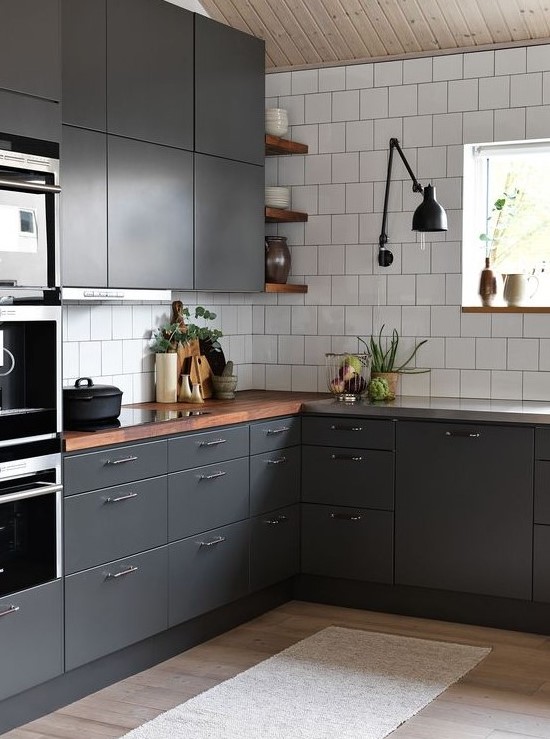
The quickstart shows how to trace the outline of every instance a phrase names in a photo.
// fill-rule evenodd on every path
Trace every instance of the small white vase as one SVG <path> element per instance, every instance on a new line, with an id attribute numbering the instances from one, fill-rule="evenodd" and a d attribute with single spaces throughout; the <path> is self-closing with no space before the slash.
<path id="1" fill-rule="evenodd" d="M 164 403 L 176 402 L 178 386 L 177 377 L 177 353 L 157 353 L 155 362 L 156 384 L 156 401 Z"/>

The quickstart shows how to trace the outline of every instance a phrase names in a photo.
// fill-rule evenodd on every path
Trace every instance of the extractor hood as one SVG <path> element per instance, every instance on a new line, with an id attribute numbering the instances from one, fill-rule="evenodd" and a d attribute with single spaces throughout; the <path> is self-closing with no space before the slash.
<path id="1" fill-rule="evenodd" d="M 144 301 L 155 302 L 171 302 L 172 299 L 171 290 L 153 289 L 95 288 L 83 288 L 63 287 L 61 292 L 62 302 L 100 302 L 109 301 L 140 302 Z"/>

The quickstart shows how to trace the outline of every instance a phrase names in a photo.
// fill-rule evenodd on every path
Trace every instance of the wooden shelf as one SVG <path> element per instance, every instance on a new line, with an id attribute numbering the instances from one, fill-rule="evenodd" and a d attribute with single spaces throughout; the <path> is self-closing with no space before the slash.
<path id="1" fill-rule="evenodd" d="M 269 207 L 265 206 L 265 222 L 270 223 L 297 222 L 306 222 L 308 219 L 308 214 L 306 213 L 283 209 Z"/>
<path id="2" fill-rule="evenodd" d="M 304 284 L 297 284 L 287 283 L 283 284 L 271 283 L 265 283 L 265 292 L 276 293 L 308 293 L 308 286 Z"/>
<path id="3" fill-rule="evenodd" d="M 535 313 L 550 313 L 550 307 L 540 306 L 519 306 L 515 307 L 507 306 L 462 306 L 462 313 L 490 313 L 518 314 Z"/>
<path id="4" fill-rule="evenodd" d="M 265 136 L 265 153 L 269 156 L 278 155 L 301 154 L 308 154 L 308 145 L 271 135 L 267 134 Z"/>

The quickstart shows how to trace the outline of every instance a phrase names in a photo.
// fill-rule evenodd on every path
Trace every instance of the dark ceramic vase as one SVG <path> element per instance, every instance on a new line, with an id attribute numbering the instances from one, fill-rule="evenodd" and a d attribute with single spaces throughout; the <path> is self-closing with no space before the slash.
<path id="1" fill-rule="evenodd" d="M 490 266 L 490 258 L 485 258 L 485 268 L 482 270 L 480 278 L 479 292 L 483 306 L 491 306 L 497 293 L 497 281 L 493 271 Z"/>
<path id="2" fill-rule="evenodd" d="M 291 255 L 287 243 L 286 237 L 274 236 L 268 236 L 265 240 L 266 253 L 265 272 L 265 279 L 267 283 L 285 284 L 289 275 L 291 264 Z"/>

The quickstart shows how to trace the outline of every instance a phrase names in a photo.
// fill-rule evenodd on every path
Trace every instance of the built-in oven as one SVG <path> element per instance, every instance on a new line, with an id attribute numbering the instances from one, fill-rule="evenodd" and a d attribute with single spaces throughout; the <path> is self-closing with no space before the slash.
<path id="1" fill-rule="evenodd" d="M 45 583 L 61 576 L 61 512 L 62 508 L 61 455 L 55 442 L 51 440 L 0 448 L 0 598 L 15 592 Z M 7 609 L 16 607 L 2 602 L 0 606 L 0 616 L 5 615 Z"/>

